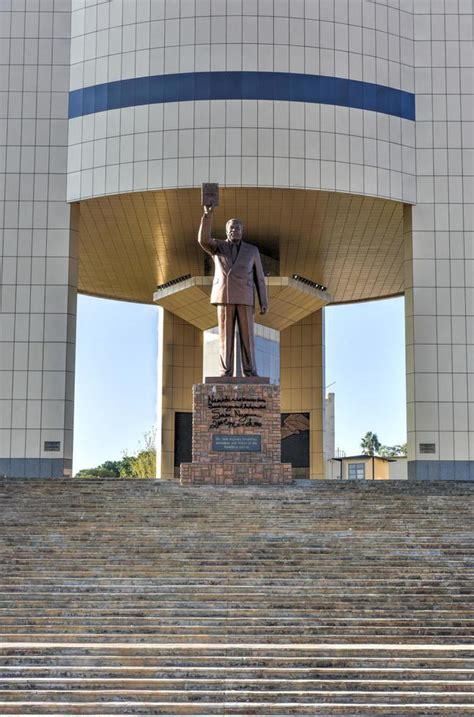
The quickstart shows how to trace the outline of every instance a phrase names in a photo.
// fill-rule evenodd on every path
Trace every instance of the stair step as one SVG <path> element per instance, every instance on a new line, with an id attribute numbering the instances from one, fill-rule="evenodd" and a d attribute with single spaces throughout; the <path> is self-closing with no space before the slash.
<path id="1" fill-rule="evenodd" d="M 0 583 L 0 714 L 114 715 L 119 714 L 214 714 L 386 716 L 473 714 L 474 672 L 472 589 L 474 542 L 471 527 L 473 485 L 454 483 L 407 483 L 349 485 L 336 482 L 300 483 L 282 488 L 183 488 L 168 482 L 124 480 L 0 480 L 1 572 Z"/>

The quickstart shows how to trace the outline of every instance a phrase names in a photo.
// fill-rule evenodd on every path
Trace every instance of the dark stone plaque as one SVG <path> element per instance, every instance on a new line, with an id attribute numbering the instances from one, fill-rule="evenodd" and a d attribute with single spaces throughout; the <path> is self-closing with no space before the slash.
<path id="1" fill-rule="evenodd" d="M 436 452 L 436 444 L 434 443 L 420 443 L 419 446 L 419 452 L 422 454 L 435 454 Z"/>
<path id="2" fill-rule="evenodd" d="M 45 441 L 44 444 L 44 451 L 53 452 L 58 452 L 61 450 L 61 446 L 60 441 Z"/>
<path id="3" fill-rule="evenodd" d="M 217 451 L 234 452 L 232 451 L 249 452 L 261 452 L 261 435 L 241 435 L 219 434 L 214 434 L 212 437 L 212 450 Z"/>

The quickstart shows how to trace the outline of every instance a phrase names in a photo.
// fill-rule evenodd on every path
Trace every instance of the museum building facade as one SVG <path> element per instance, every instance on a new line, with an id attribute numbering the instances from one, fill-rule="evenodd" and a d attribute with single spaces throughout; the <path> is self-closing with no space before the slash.
<path id="1" fill-rule="evenodd" d="M 472 0 L 34 0 L 0 0 L 0 214 L 1 240 L 0 397 L 0 475 L 57 477 L 72 474 L 76 293 L 160 305 L 158 475 L 170 479 L 176 474 L 177 429 L 191 409 L 191 387 L 203 379 L 203 332 L 215 326 L 215 311 L 209 304 L 212 275 L 197 242 L 201 182 L 219 182 L 222 197 L 214 219 L 215 235 L 223 239 L 226 218 L 240 216 L 246 227 L 246 240 L 259 246 L 267 278 L 271 310 L 258 322 L 279 335 L 281 407 L 286 416 L 303 416 L 309 423 L 309 477 L 325 478 L 324 423 L 324 305 L 405 295 L 409 479 L 474 479 L 473 235 L 474 162 Z"/>

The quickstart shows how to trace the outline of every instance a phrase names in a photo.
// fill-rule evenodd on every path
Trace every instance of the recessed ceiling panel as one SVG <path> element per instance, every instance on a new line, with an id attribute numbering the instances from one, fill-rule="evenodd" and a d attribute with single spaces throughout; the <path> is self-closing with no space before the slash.
<path id="1" fill-rule="evenodd" d="M 221 188 L 220 204 L 215 213 L 213 235 L 225 239 L 225 222 L 232 217 L 241 218 L 245 225 L 245 240 L 257 245 L 263 253 L 279 262 L 280 276 L 300 275 L 327 287 L 334 303 L 378 298 L 403 293 L 403 204 L 391 201 L 348 194 L 304 190 L 237 188 Z M 200 189 L 182 189 L 109 196 L 80 202 L 80 260 L 79 289 L 83 293 L 152 304 L 156 286 L 188 274 L 194 277 L 204 275 L 204 255 L 196 240 L 201 215 Z"/>

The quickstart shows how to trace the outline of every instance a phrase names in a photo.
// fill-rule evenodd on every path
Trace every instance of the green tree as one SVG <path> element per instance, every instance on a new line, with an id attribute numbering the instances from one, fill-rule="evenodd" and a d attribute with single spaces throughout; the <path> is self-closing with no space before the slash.
<path id="1" fill-rule="evenodd" d="M 120 477 L 129 477 L 133 475 L 132 470 L 132 457 L 124 453 L 122 459 L 119 463 L 120 467 L 119 473 Z"/>
<path id="2" fill-rule="evenodd" d="M 382 446 L 376 434 L 370 431 L 365 434 L 365 435 L 362 439 L 360 444 L 364 455 L 368 455 L 372 456 L 377 455 Z"/>
<path id="3" fill-rule="evenodd" d="M 102 465 L 94 468 L 83 469 L 77 473 L 75 477 L 80 478 L 86 478 L 109 477 L 117 477 L 118 474 L 112 470 L 106 468 Z"/>
<path id="4" fill-rule="evenodd" d="M 104 462 L 101 466 L 101 468 L 111 472 L 113 476 L 120 476 L 121 461 L 113 461 L 109 460 Z"/>
<path id="5" fill-rule="evenodd" d="M 131 456 L 124 455 L 124 459 L 129 461 L 130 475 L 134 477 L 145 478 L 154 478 L 156 475 L 156 449 L 155 445 L 156 439 L 156 429 L 154 428 L 144 433 L 144 448 L 139 443 L 139 450 L 135 455 Z"/>
<path id="6" fill-rule="evenodd" d="M 379 450 L 379 455 L 383 457 L 392 457 L 407 456 L 407 444 L 405 443 L 403 444 L 397 444 L 393 446 L 388 446 L 382 445 Z"/>
<path id="7" fill-rule="evenodd" d="M 156 450 L 155 446 L 156 434 L 156 429 L 153 428 L 144 434 L 144 445 L 139 444 L 136 454 L 128 454 L 127 450 L 123 454 L 121 460 L 108 460 L 94 468 L 83 469 L 77 473 L 75 477 L 80 478 L 115 477 L 125 477 L 154 478 L 156 475 Z"/>

